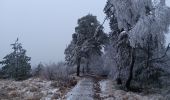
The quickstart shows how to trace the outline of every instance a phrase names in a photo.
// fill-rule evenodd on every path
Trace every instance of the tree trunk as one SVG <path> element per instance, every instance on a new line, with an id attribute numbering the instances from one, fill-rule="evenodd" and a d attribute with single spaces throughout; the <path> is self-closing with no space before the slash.
<path id="1" fill-rule="evenodd" d="M 85 73 L 85 67 L 83 65 L 83 67 L 82 71 L 84 76 Z"/>
<path id="2" fill-rule="evenodd" d="M 77 65 L 77 76 L 80 76 L 80 68 L 81 58 L 78 58 Z"/>
<path id="3" fill-rule="evenodd" d="M 117 78 L 116 81 L 118 85 L 122 85 L 122 81 L 121 78 Z"/>
<path id="4" fill-rule="evenodd" d="M 86 67 L 86 71 L 88 74 L 90 69 L 89 68 L 89 61 L 87 61 Z"/>
<path id="5" fill-rule="evenodd" d="M 131 89 L 130 84 L 131 86 L 131 82 L 133 78 L 133 70 L 135 62 L 135 50 L 133 48 L 131 54 L 131 59 L 130 68 L 128 80 L 126 82 L 126 86 L 127 90 L 130 90 Z"/>

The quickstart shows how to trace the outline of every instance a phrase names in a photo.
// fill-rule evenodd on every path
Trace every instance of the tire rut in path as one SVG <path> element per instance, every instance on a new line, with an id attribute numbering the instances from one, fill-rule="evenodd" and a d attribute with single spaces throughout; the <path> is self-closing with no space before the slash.
<path id="1" fill-rule="evenodd" d="M 101 91 L 100 84 L 98 79 L 94 79 L 94 83 L 95 81 L 94 86 L 94 93 L 95 91 L 94 96 L 94 100 L 102 100 L 100 96 L 101 95 Z"/>

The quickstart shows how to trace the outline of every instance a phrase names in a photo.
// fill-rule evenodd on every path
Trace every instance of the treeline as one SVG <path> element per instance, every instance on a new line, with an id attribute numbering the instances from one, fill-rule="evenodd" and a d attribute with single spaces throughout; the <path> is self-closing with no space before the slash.
<path id="1" fill-rule="evenodd" d="M 167 47 L 165 44 L 165 35 L 168 31 L 170 22 L 170 8 L 165 5 L 165 1 L 163 1 L 156 3 L 150 0 L 141 0 L 138 2 L 131 0 L 128 1 L 124 0 L 117 0 L 119 1 L 112 0 L 108 0 L 104 10 L 106 17 L 104 23 L 107 18 L 110 22 L 109 24 L 112 31 L 106 34 L 103 30 L 103 23 L 101 24 L 97 21 L 96 17 L 90 14 L 79 19 L 77 24 L 79 25 L 75 28 L 75 32 L 72 36 L 72 41 L 68 46 L 65 51 L 66 58 L 65 58 L 68 65 L 77 65 L 77 76 L 81 75 L 80 74 L 80 68 L 82 73 L 91 73 L 95 74 L 99 71 L 101 75 L 107 75 L 116 80 L 117 84 L 121 84 L 126 90 L 135 90 L 134 87 L 143 88 L 159 87 L 164 85 L 165 77 L 169 77 L 169 69 L 170 61 L 169 56 L 170 43 Z M 96 67 L 98 70 L 92 70 Z M 135 84 L 137 86 L 131 86 Z"/>
<path id="2" fill-rule="evenodd" d="M 2 61 L 0 61 L 0 65 L 1 63 L 3 65 L 1 69 L 0 70 L 0 78 L 5 79 L 13 79 L 17 81 L 22 80 L 29 79 L 27 78 L 33 77 L 37 77 L 48 80 L 60 80 L 66 82 L 67 82 L 71 79 L 69 75 L 74 73 L 73 68 L 67 66 L 65 62 L 58 62 L 56 65 L 55 63 L 49 64 L 43 64 L 41 63 L 37 65 L 39 66 L 33 67 L 31 69 L 31 63 L 30 65 L 31 57 L 26 56 L 26 50 L 23 48 L 21 43 L 19 43 L 19 39 L 17 38 L 18 39 L 14 42 L 16 43 L 11 44 L 13 51 L 4 57 Z"/>
<path id="3" fill-rule="evenodd" d="M 87 74 L 92 74 L 110 77 L 113 79 L 126 90 L 135 90 L 134 87 L 143 88 L 159 87 L 163 86 L 169 76 L 170 70 L 169 65 L 170 67 L 170 43 L 167 47 L 165 44 L 165 38 L 169 28 L 170 20 L 170 8 L 166 6 L 164 0 L 156 4 L 150 0 L 141 0 L 138 2 L 131 0 L 108 0 L 104 9 L 106 16 L 102 24 L 98 21 L 96 16 L 89 14 L 79 19 L 75 28 L 75 33 L 73 33 L 71 42 L 66 48 L 64 52 L 65 56 L 65 62 L 56 64 L 44 65 L 40 64 L 32 72 L 29 62 L 31 58 L 26 56 L 26 50 L 23 49 L 20 43 L 19 44 L 17 40 L 13 45 L 13 52 L 5 57 L 4 56 L 4 60 L 0 63 L 4 65 L 1 71 L 1 75 L 6 78 L 12 78 L 18 80 L 25 79 L 31 75 L 33 76 L 42 77 L 46 79 L 53 80 L 59 79 L 62 80 L 69 80 L 71 75 L 75 74 L 79 76 Z M 109 25 L 111 30 L 109 33 L 105 33 L 103 25 L 106 20 L 110 21 Z"/>

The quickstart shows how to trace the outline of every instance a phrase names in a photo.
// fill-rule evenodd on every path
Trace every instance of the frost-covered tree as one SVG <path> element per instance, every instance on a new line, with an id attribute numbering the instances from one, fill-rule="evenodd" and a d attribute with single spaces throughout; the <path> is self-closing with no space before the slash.
<path id="1" fill-rule="evenodd" d="M 90 73 L 92 73 L 98 75 L 106 75 L 108 74 L 103 72 L 105 71 L 104 68 L 104 63 L 102 57 L 103 59 L 103 56 L 94 54 L 91 54 L 90 58 L 87 59 L 90 61 L 88 67 L 89 65 L 89 69 Z"/>
<path id="2" fill-rule="evenodd" d="M 126 62 L 128 62 L 127 60 L 129 59 L 128 52 L 126 52 L 128 49 L 129 48 L 125 48 L 126 44 L 127 44 L 126 41 L 127 41 L 126 36 L 123 36 L 122 34 L 122 38 L 120 33 L 124 30 L 123 29 L 119 29 L 118 24 L 118 22 L 116 16 L 115 16 L 113 11 L 112 10 L 113 5 L 109 2 L 111 1 L 107 1 L 107 3 L 104 9 L 104 11 L 108 18 L 110 22 L 109 24 L 110 26 L 111 32 L 109 34 L 109 43 L 106 45 L 105 50 L 105 57 L 104 55 L 105 64 L 106 68 L 104 69 L 107 69 L 111 72 L 109 72 L 111 77 L 113 77 L 116 81 L 117 79 L 117 83 L 120 84 L 122 83 L 122 78 L 126 76 L 126 71 L 122 70 L 126 68 L 127 64 Z M 119 49 L 123 49 L 121 50 L 125 52 L 122 52 L 120 52 L 122 51 Z M 123 56 L 126 55 L 128 56 Z M 122 42 L 119 42 L 120 41 Z"/>
<path id="3" fill-rule="evenodd" d="M 107 36 L 103 31 L 103 27 L 97 20 L 96 16 L 94 16 L 90 14 L 87 14 L 89 15 L 83 17 L 78 20 L 78 25 L 75 29 L 75 32 L 72 37 L 72 40 L 68 47 L 67 47 L 65 51 L 66 59 L 67 62 L 73 64 L 73 65 L 76 64 L 77 66 L 77 75 L 79 76 L 80 71 L 80 67 L 82 58 L 85 58 L 86 60 L 87 67 L 86 67 L 88 70 L 89 61 L 90 63 L 89 59 L 92 53 L 93 54 L 100 55 L 102 54 L 101 49 L 102 51 L 102 46 L 104 43 Z"/>
<path id="4" fill-rule="evenodd" d="M 40 77 L 44 69 L 44 65 L 41 63 L 39 63 L 37 67 L 34 69 L 33 76 L 35 76 Z"/>
<path id="5" fill-rule="evenodd" d="M 122 69 L 118 72 L 125 71 L 123 76 L 127 76 L 125 84 L 128 90 L 130 88 L 130 84 L 132 79 L 133 79 L 134 65 L 138 65 L 136 61 L 143 53 L 146 55 L 143 60 L 144 61 L 140 61 L 147 63 L 141 67 L 146 68 L 150 71 L 152 70 L 150 69 L 155 69 L 156 67 L 155 63 L 151 62 L 157 58 L 161 58 L 163 53 L 159 53 L 163 50 L 165 41 L 165 35 L 168 31 L 168 29 L 170 22 L 170 8 L 165 5 L 165 0 L 108 0 L 107 4 L 105 8 L 110 10 L 106 14 L 112 17 L 110 19 L 116 18 L 116 24 L 119 30 L 120 30 L 118 36 L 117 43 L 117 47 L 118 53 L 117 57 L 119 60 L 118 69 Z M 110 26 L 115 29 L 115 21 L 110 21 L 112 22 Z M 142 75 L 147 75 L 147 73 L 143 71 Z M 150 75 L 153 72 L 149 72 Z"/>
<path id="6" fill-rule="evenodd" d="M 26 50 L 22 48 L 22 44 L 18 42 L 18 39 L 17 39 L 14 44 L 10 44 L 12 45 L 13 52 L 7 55 L 3 58 L 4 60 L 0 62 L 3 66 L 4 65 L 2 68 L 3 76 L 6 78 L 11 78 L 17 80 L 22 80 L 28 78 L 30 75 L 31 66 L 29 62 L 32 59 L 26 55 Z"/>
<path id="7" fill-rule="evenodd" d="M 157 44 L 158 42 L 156 38 L 154 39 L 156 40 L 152 40 L 151 37 L 150 37 L 146 43 L 145 45 L 147 46 L 143 47 L 140 47 L 136 48 L 136 63 L 135 63 L 137 67 L 134 68 L 135 73 L 134 78 L 142 84 L 140 85 L 147 85 L 155 83 L 158 83 L 154 85 L 159 85 L 160 87 L 161 83 L 160 76 L 164 76 L 167 72 L 166 69 L 167 65 L 168 57 L 167 53 L 169 50 L 169 45 L 166 49 L 163 44 L 161 48 L 158 48 Z"/>
<path id="8" fill-rule="evenodd" d="M 74 33 L 72 36 L 72 39 L 70 43 L 66 48 L 64 52 L 65 56 L 65 60 L 68 65 L 74 65 L 75 63 L 74 54 L 74 50 L 76 46 L 77 38 L 77 34 Z"/>

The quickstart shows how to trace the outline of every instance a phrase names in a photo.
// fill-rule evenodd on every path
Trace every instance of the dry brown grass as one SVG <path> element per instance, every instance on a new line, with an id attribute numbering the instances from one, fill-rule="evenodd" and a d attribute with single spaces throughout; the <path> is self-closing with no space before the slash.
<path id="1" fill-rule="evenodd" d="M 10 92 L 9 91 L 8 96 L 11 98 L 20 96 L 19 92 L 15 90 Z"/>

